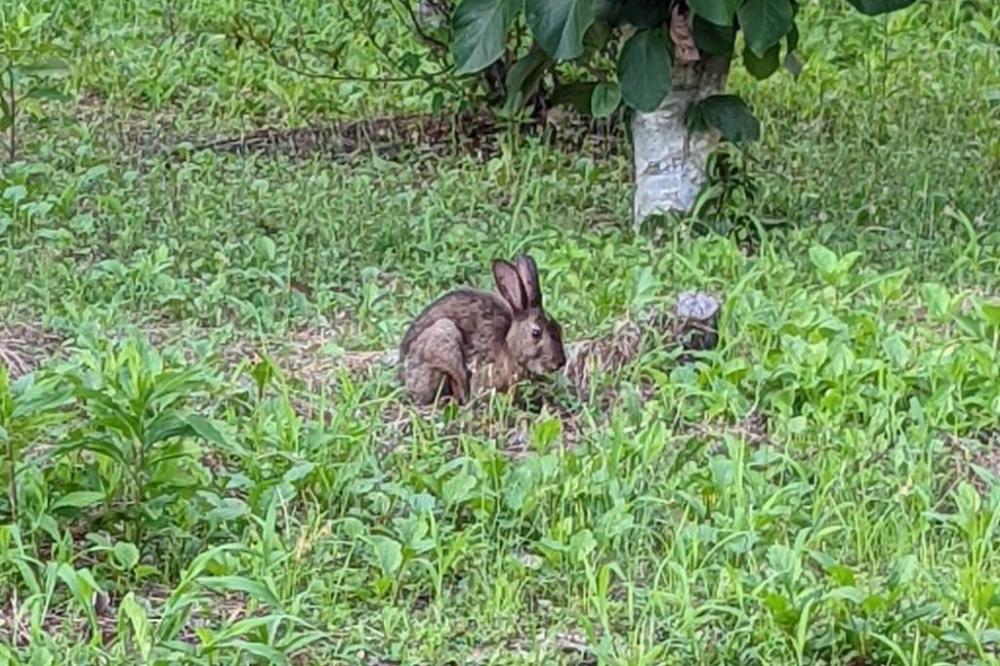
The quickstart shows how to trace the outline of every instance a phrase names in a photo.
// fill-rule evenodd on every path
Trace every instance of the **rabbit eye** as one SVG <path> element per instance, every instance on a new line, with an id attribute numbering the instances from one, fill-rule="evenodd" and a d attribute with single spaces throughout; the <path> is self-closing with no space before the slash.
<path id="1" fill-rule="evenodd" d="M 534 339 L 538 339 L 541 337 L 542 333 L 541 328 L 536 326 L 532 328 L 531 334 Z"/>

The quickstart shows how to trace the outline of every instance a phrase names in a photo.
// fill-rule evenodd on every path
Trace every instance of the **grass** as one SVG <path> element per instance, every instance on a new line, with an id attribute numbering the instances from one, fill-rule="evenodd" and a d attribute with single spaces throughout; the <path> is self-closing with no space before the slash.
<path id="1" fill-rule="evenodd" d="M 21 125 L 21 158 L 0 171 L 0 376 L 4 524 L 0 526 L 0 658 L 13 663 L 604 663 L 997 663 L 1000 640 L 1000 422 L 1000 225 L 995 206 L 1000 165 L 1000 14 L 988 2 L 931 2 L 883 21 L 808 4 L 801 38 L 808 68 L 797 82 L 781 76 L 758 85 L 734 71 L 731 87 L 747 96 L 765 124 L 764 140 L 744 158 L 755 193 L 736 185 L 720 216 L 633 234 L 627 150 L 594 155 L 566 151 L 557 129 L 531 138 L 490 137 L 488 154 L 456 148 L 431 157 L 362 155 L 344 163 L 321 154 L 191 152 L 171 157 L 166 149 L 271 125 L 285 127 L 432 110 L 436 91 L 419 82 L 384 87 L 297 76 L 231 36 L 235 4 L 206 0 L 167 12 L 144 3 L 46 1 L 49 19 L 38 34 L 74 55 L 65 88 L 77 101 L 32 107 Z M 489 258 L 526 249 L 538 258 L 547 305 L 572 340 L 595 338 L 615 347 L 627 321 L 643 338 L 618 370 L 594 373 L 586 393 L 558 380 L 540 411 L 496 400 L 464 410 L 418 411 L 402 400 L 391 368 L 345 369 L 345 354 L 395 347 L 409 318 L 439 292 L 464 282 L 487 286 Z M 346 41 L 342 66 L 376 76 L 383 58 L 337 3 L 257 3 L 255 22 L 287 40 L 305 25 L 308 43 Z M 717 292 L 724 301 L 720 347 L 683 366 L 650 324 L 690 288 Z M 394 34 L 394 14 L 375 8 L 378 35 Z M 395 58 L 413 45 L 401 37 L 387 47 Z M 448 91 L 448 110 L 463 99 Z"/>

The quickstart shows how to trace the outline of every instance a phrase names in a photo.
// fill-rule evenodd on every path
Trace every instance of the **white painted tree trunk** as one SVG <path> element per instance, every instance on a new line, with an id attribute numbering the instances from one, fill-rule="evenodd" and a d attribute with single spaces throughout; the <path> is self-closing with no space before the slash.
<path id="1" fill-rule="evenodd" d="M 714 57 L 691 63 L 677 63 L 674 68 L 672 89 L 657 111 L 649 113 L 634 113 L 632 125 L 635 175 L 634 210 L 634 222 L 637 229 L 650 215 L 672 212 L 686 213 L 692 209 L 706 180 L 705 169 L 708 155 L 719 140 L 715 132 L 688 134 L 685 125 L 685 113 L 691 103 L 707 96 L 720 93 L 724 88 L 729 68 L 729 59 Z"/>

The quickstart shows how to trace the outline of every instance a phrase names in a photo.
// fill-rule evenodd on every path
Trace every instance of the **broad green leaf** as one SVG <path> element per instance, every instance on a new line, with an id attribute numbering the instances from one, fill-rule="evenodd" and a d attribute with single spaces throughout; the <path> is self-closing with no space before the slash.
<path id="1" fill-rule="evenodd" d="M 593 0 L 524 0 L 526 20 L 531 31 L 536 40 L 550 57 L 556 60 L 569 60 L 577 57 L 583 53 L 583 40 L 588 28 L 595 18 Z"/>
<path id="2" fill-rule="evenodd" d="M 580 81 L 559 86 L 553 92 L 550 99 L 551 104 L 554 106 L 564 105 L 569 107 L 581 114 L 586 114 L 591 113 L 591 104 L 593 92 L 597 85 L 597 81 Z"/>
<path id="3" fill-rule="evenodd" d="M 24 97 L 57 102 L 67 102 L 72 101 L 72 97 L 56 89 L 48 87 L 38 87 L 30 90 Z"/>
<path id="4" fill-rule="evenodd" d="M 917 0 L 848 0 L 857 10 L 866 15 L 873 16 L 899 10 L 907 7 L 913 4 Z"/>
<path id="5" fill-rule="evenodd" d="M 444 483 L 441 490 L 442 499 L 446 505 L 450 505 L 464 502 L 472 496 L 472 492 L 476 486 L 477 482 L 475 477 L 465 472 L 459 472 Z"/>
<path id="6" fill-rule="evenodd" d="M 736 31 L 733 26 L 718 26 L 698 16 L 694 16 L 692 36 L 698 49 L 705 54 L 720 56 L 728 56 L 733 53 Z"/>
<path id="7" fill-rule="evenodd" d="M 134 544 L 126 542 L 117 542 L 113 547 L 112 551 L 115 559 L 122 569 L 126 571 L 132 570 L 138 563 L 140 558 L 140 554 L 138 549 Z"/>
<path id="8" fill-rule="evenodd" d="M 568 545 L 568 550 L 571 556 L 582 562 L 598 545 L 590 529 L 585 528 L 573 534 Z"/>
<path id="9" fill-rule="evenodd" d="M 632 35 L 622 49 L 618 63 L 618 77 L 623 98 L 630 107 L 643 112 L 651 112 L 656 110 L 670 91 L 672 82 L 672 63 L 667 39 L 663 30 L 659 29 L 639 31 Z"/>
<path id="10" fill-rule="evenodd" d="M 96 454 L 105 456 L 122 465 L 127 465 L 127 454 L 114 443 L 110 441 L 96 437 L 80 437 L 59 445 L 55 448 L 53 455 L 58 456 L 62 456 L 77 450 L 85 450 Z"/>
<path id="11" fill-rule="evenodd" d="M 191 436 L 195 434 L 193 429 L 173 411 L 169 411 L 157 415 L 147 426 L 143 441 L 144 445 L 148 447 L 175 437 Z"/>
<path id="12" fill-rule="evenodd" d="M 374 550 L 382 572 L 387 577 L 393 575 L 402 565 L 403 561 L 401 547 L 400 543 L 393 539 L 383 536 L 374 536 L 370 538 L 370 542 Z"/>
<path id="13" fill-rule="evenodd" d="M 595 0 L 595 6 L 594 13 L 597 18 L 613 27 L 624 25 L 630 25 L 640 29 L 644 29 L 662 26 L 667 19 L 667 4 L 661 0 Z"/>
<path id="14" fill-rule="evenodd" d="M 952 299 L 946 288 L 941 283 L 927 283 L 922 286 L 921 292 L 924 303 L 933 319 L 940 321 L 947 319 L 950 316 L 952 307 Z"/>
<path id="15" fill-rule="evenodd" d="M 1000 328 L 1000 303 L 995 303 L 984 301 L 979 306 L 982 316 L 987 323 L 989 325 L 995 328 Z"/>
<path id="16" fill-rule="evenodd" d="M 720 26 L 732 26 L 733 19 L 741 0 L 688 0 L 688 4 L 694 14 L 713 24 Z"/>
<path id="17" fill-rule="evenodd" d="M 791 30 L 794 22 L 794 13 L 793 8 L 789 0 L 747 0 L 738 10 L 738 14 L 740 25 L 743 31 L 748 49 L 761 58 L 773 47 L 779 44 L 780 40 Z"/>
<path id="18" fill-rule="evenodd" d="M 889 577 L 888 582 L 890 589 L 895 590 L 904 587 L 913 581 L 919 572 L 919 559 L 913 554 L 900 557 L 893 565 Z"/>
<path id="19" fill-rule="evenodd" d="M 743 56 L 744 65 L 748 72 L 755 78 L 759 80 L 765 79 L 772 75 L 779 67 L 780 63 L 780 46 L 776 44 L 772 47 L 760 58 L 748 48 L 744 49 Z"/>
<path id="20" fill-rule="evenodd" d="M 248 504 L 237 498 L 225 498 L 219 505 L 211 510 L 206 514 L 206 518 L 210 521 L 217 521 L 224 522 L 234 520 L 251 513 Z"/>
<path id="21" fill-rule="evenodd" d="M 17 70 L 24 73 L 39 76 L 67 76 L 70 72 L 69 64 L 63 59 L 56 57 L 48 57 L 32 63 L 17 66 Z"/>
<path id="22" fill-rule="evenodd" d="M 90 584 L 88 577 L 83 575 L 85 570 L 76 571 L 70 564 L 63 563 L 58 566 L 57 575 L 69 589 L 77 602 L 82 607 L 87 609 L 91 608 L 91 595 L 99 589 L 95 586 Z"/>
<path id="23" fill-rule="evenodd" d="M 808 254 L 811 261 L 821 275 L 826 276 L 834 274 L 837 268 L 838 258 L 834 252 L 819 244 L 815 244 L 809 248 Z"/>
<path id="24" fill-rule="evenodd" d="M 284 473 L 282 478 L 286 483 L 293 484 L 296 482 L 301 480 L 309 475 L 315 467 L 314 463 L 307 461 L 305 461 L 290 468 Z"/>
<path id="25" fill-rule="evenodd" d="M 897 368 L 904 368 L 908 365 L 910 358 L 909 350 L 906 344 L 900 336 L 897 334 L 885 338 L 882 343 L 882 348 L 886 355 Z"/>
<path id="26" fill-rule="evenodd" d="M 725 140 L 735 143 L 741 143 L 758 140 L 760 135 L 760 124 L 742 98 L 735 95 L 712 95 L 701 100 L 694 106 L 702 116 L 708 126 L 718 130 Z"/>
<path id="27" fill-rule="evenodd" d="M 591 102 L 591 111 L 594 116 L 601 118 L 609 117 L 618 107 L 621 101 L 621 92 L 617 83 L 611 82 L 603 82 L 596 85 L 592 93 Z"/>
<path id="28" fill-rule="evenodd" d="M 96 491 L 74 491 L 62 496 L 49 507 L 53 511 L 65 508 L 86 508 L 104 501 L 104 493 Z"/>
<path id="29" fill-rule="evenodd" d="M 188 415 L 182 420 L 198 435 L 202 438 L 212 443 L 222 447 L 227 447 L 227 440 L 209 420 L 199 415 Z"/>
<path id="30" fill-rule="evenodd" d="M 541 48 L 536 46 L 514 64 L 508 72 L 506 78 L 506 98 L 504 108 L 505 113 L 510 114 L 521 108 L 531 96 L 537 91 L 540 80 L 552 62 Z"/>
<path id="31" fill-rule="evenodd" d="M 33 421 L 43 419 L 47 421 L 54 420 L 64 420 L 68 415 L 62 408 L 72 404 L 73 400 L 72 390 L 63 384 L 58 377 L 34 383 L 28 387 L 17 397 L 16 404 L 11 414 L 12 419 L 20 419 L 27 418 Z"/>
<path id="32" fill-rule="evenodd" d="M 2 199 L 9 201 L 14 204 L 16 204 L 26 198 L 28 193 L 25 186 L 18 184 L 16 185 L 11 185 L 5 188 L 2 195 Z"/>
<path id="33" fill-rule="evenodd" d="M 789 53 L 797 51 L 800 37 L 800 34 L 797 25 L 793 22 L 789 31 L 786 35 L 787 50 Z"/>
<path id="34" fill-rule="evenodd" d="M 841 586 L 828 592 L 825 598 L 830 599 L 847 601 L 856 606 L 860 605 L 864 599 L 862 592 L 854 586 Z"/>
<path id="35" fill-rule="evenodd" d="M 462 0 L 453 13 L 451 52 L 456 64 L 456 74 L 465 74 L 480 71 L 494 62 L 504 51 L 507 32 L 521 4 L 521 0 Z"/>
<path id="36" fill-rule="evenodd" d="M 268 663 L 277 664 L 284 664 L 288 663 L 284 654 L 280 651 L 264 643 L 239 640 L 234 640 L 225 645 L 230 646 L 240 651 L 265 659 Z"/>
<path id="37" fill-rule="evenodd" d="M 152 647 L 150 623 L 145 609 L 136 601 L 133 592 L 128 592 L 119 604 L 118 617 L 119 627 L 126 618 L 131 627 L 133 643 L 138 646 L 144 662 L 148 660 Z"/>
<path id="38" fill-rule="evenodd" d="M 242 592 L 277 609 L 281 609 L 281 604 L 276 595 L 266 584 L 240 576 L 202 576 L 197 579 L 198 583 L 207 588 L 217 592 Z"/>

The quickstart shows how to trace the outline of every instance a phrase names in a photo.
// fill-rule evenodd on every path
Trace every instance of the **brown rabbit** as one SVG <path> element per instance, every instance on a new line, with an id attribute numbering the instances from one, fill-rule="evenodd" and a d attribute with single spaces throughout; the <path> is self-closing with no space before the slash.
<path id="1" fill-rule="evenodd" d="M 543 309 L 537 267 L 530 255 L 520 255 L 513 264 L 501 259 L 493 259 L 492 268 L 498 294 L 466 288 L 447 293 L 425 308 L 406 331 L 400 347 L 401 379 L 417 403 L 428 404 L 439 398 L 448 398 L 464 404 L 474 392 L 483 389 L 508 390 L 524 378 L 559 370 L 566 362 L 559 324 L 547 316 Z"/>

